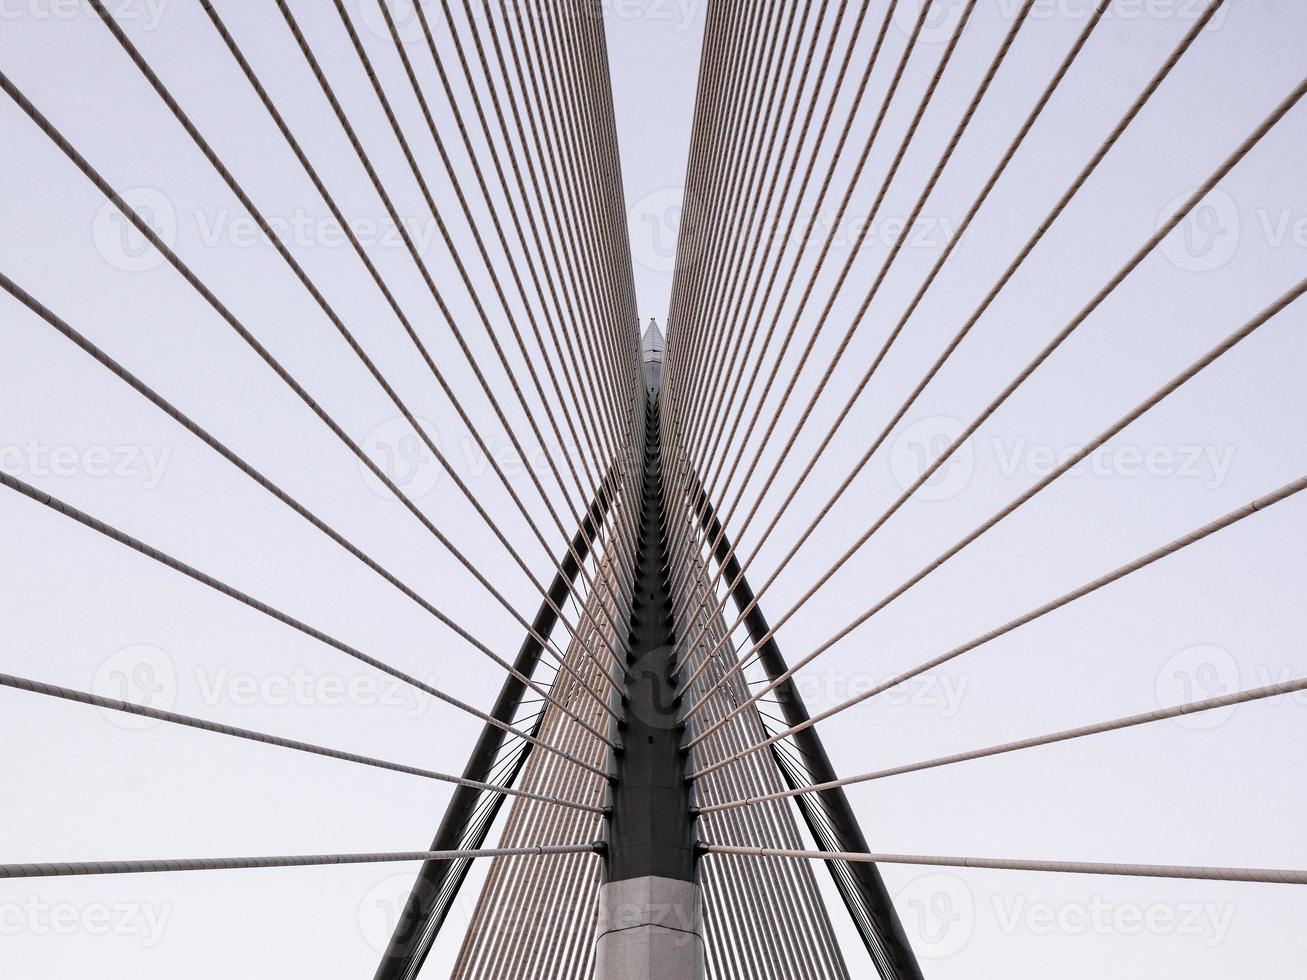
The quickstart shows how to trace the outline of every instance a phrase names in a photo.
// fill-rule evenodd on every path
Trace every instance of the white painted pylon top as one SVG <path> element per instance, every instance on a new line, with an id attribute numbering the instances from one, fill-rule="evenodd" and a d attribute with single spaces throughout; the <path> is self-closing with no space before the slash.
<path id="1" fill-rule="evenodd" d="M 651 318 L 641 340 L 641 357 L 646 388 L 652 393 L 660 387 L 662 364 L 665 346 L 664 336 L 655 319 Z"/>
<path id="2" fill-rule="evenodd" d="M 661 361 L 665 345 L 664 336 L 657 323 L 655 318 L 651 318 L 642 338 L 642 360 L 647 362 L 651 360 Z"/>

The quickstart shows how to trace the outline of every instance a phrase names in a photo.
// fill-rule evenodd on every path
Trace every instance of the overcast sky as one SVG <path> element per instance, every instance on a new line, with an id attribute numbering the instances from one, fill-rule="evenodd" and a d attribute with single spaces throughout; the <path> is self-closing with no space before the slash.
<path id="1" fill-rule="evenodd" d="M 760 536 L 1083 24 L 1089 3 L 1040 1 L 750 527 L 741 525 L 1012 19 L 1010 0 L 981 0 L 771 439 L 725 447 L 758 475 L 726 485 L 716 464 L 705 468 L 758 589 L 1204 7 L 1204 0 L 1118 0 L 797 499 L 760 547 Z M 1307 673 L 1307 499 L 1295 498 L 822 725 L 838 773 L 853 774 L 1290 679 Z M 1307 106 L 1298 106 L 973 438 L 777 635 L 788 660 L 797 661 L 1276 298 L 1307 272 Z M 0 491 L 0 670 L 442 771 L 460 771 L 480 724 L 393 684 L 346 658 L 12 492 Z M 1299 302 L 838 646 L 799 676 L 813 712 L 981 634 L 1307 473 L 1307 315 Z M 478 706 L 489 706 L 503 675 L 492 665 L 3 293 L 0 294 L 0 468 Z M 521 629 L 358 464 L 168 265 L 129 238 L 103 198 L 8 98 L 0 98 L 0 268 L 504 656 L 521 643 Z M 874 850 L 973 856 L 1307 868 L 1301 695 L 851 788 Z M 440 784 L 172 727 L 131 725 L 94 709 L 0 689 L 1 861 L 400 851 L 429 843 L 449 790 Z M 1307 8 L 1290 0 L 1231 0 L 762 601 L 774 622 L 1305 75 Z M 78 3 L 0 0 L 0 67 L 134 205 L 164 224 L 183 257 L 529 618 L 539 595 L 402 422 L 103 26 Z M 0 882 L 0 976 L 22 978 L 369 976 L 416 869 L 402 865 Z M 1306 953 L 1307 892 L 1295 887 L 884 867 L 929 978 L 1273 977 L 1289 976 Z M 291 246 L 540 579 L 553 569 L 350 252 L 195 0 L 117 0 L 120 23 L 264 211 L 298 230 Z M 666 318 L 705 12 L 704 0 L 604 0 L 640 318 Z M 274 7 L 223 0 L 215 4 L 497 452 L 511 451 Z M 290 5 L 443 282 L 455 275 L 338 20 L 327 3 Z M 940 0 L 855 188 L 848 215 L 865 218 L 946 42 L 960 4 Z M 816 270 L 816 249 L 785 243 L 800 287 L 816 272 L 813 300 L 795 335 L 807 341 L 848 253 L 848 227 Z M 848 184 L 894 61 L 875 74 L 838 164 L 816 240 Z M 514 425 L 528 431 L 466 295 L 451 289 L 450 305 Z M 393 94 L 407 85 L 372 0 L 350 0 L 369 52 Z M 561 541 L 530 475 L 552 486 L 542 452 L 506 466 L 550 542 Z M 412 97 L 394 97 L 440 202 L 453 200 Z M 476 874 L 424 974 L 445 977 L 473 896 Z M 881 58 L 898 59 L 919 3 L 903 0 Z M 857 977 L 872 971 L 839 906 L 831 911 Z M 454 121 L 428 76 L 438 126 Z M 837 95 L 834 128 L 850 111 L 851 85 Z M 870 51 L 869 29 L 851 58 L 859 72 Z M 832 138 L 814 155 L 820 176 L 831 163 Z"/>

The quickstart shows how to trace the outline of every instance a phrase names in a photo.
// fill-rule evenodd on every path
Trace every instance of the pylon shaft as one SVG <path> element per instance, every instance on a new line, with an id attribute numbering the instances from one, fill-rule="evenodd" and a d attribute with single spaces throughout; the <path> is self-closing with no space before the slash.
<path id="1" fill-rule="evenodd" d="M 705 968 L 700 890 L 697 882 L 695 829 L 681 743 L 672 613 L 666 542 L 656 396 L 648 402 L 642 513 L 626 671 L 621 751 L 615 758 L 605 882 L 601 890 L 596 965 L 599 980 L 645 980 L 704 977 Z"/>

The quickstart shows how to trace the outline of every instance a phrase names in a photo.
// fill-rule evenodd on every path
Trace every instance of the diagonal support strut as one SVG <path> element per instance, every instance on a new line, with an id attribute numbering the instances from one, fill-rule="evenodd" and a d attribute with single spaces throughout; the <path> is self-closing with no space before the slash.
<path id="1" fill-rule="evenodd" d="M 404 907 L 373 980 L 409 980 L 417 976 L 448 914 L 471 865 L 467 861 L 425 861 Z M 554 608 L 561 608 L 571 589 L 610 506 L 611 475 L 600 488 L 568 550 L 560 560 L 558 571 L 513 664 L 522 676 L 532 677 L 544 651 L 541 640 L 547 640 L 559 618 Z M 476 809 L 483 796 L 482 791 L 461 786 L 452 794 L 430 850 L 438 851 L 481 846 L 504 799 L 501 795 L 490 802 L 490 811 L 476 821 Z M 465 778 L 488 782 L 507 733 L 487 722 L 462 773 Z M 514 676 L 507 676 L 490 714 L 496 720 L 511 724 L 520 707 L 527 687 Z M 524 765 L 531 748 L 527 742 L 503 782 L 511 786 Z M 460 844 L 470 830 L 475 841 Z"/>
<path id="2" fill-rule="evenodd" d="M 877 966 L 887 980 L 922 980 L 922 973 L 876 864 L 827 862 L 834 882 Z M 756 652 L 771 682 L 787 673 L 788 667 L 764 615 L 735 555 L 734 550 L 701 484 L 692 474 L 694 499 L 692 505 L 709 540 L 717 541 L 713 559 L 722 567 L 722 580 L 730 586 L 733 603 L 742 611 L 752 606 L 744 621 L 753 646 L 768 637 Z M 829 842 L 816 812 L 817 802 L 802 796 L 797 802 L 814 840 L 822 850 L 867 853 L 869 849 L 857 817 L 841 787 L 815 794 L 837 839 Z M 835 770 L 814 725 L 793 735 L 814 783 L 835 782 Z M 786 679 L 773 692 L 790 727 L 802 725 L 811 717 L 792 679 Z M 778 758 L 782 774 L 793 790 L 799 788 L 790 769 Z M 849 874 L 838 873 L 842 866 Z"/>

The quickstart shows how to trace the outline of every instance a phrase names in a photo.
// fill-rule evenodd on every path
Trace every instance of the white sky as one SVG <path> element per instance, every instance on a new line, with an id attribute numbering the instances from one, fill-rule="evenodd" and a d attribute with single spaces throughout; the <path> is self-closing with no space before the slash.
<path id="1" fill-rule="evenodd" d="M 867 771 L 1298 676 L 1305 671 L 1307 500 L 1294 499 L 962 659 L 924 683 L 850 711 L 821 727 L 840 774 Z M 983 632 L 1304 474 L 1307 347 L 1302 304 L 1291 308 L 1114 441 L 1095 471 L 1063 479 L 801 675 L 813 711 Z M 911 502 L 778 635 L 793 662 L 1029 486 L 1053 456 L 1090 438 L 1289 287 L 1307 270 L 1306 107 L 1299 105 L 1232 174 L 1193 225 L 1146 262 L 980 432 L 929 497 Z M 479 723 L 382 685 L 338 702 L 333 686 L 373 676 L 340 655 L 7 491 L 0 495 L 0 670 L 78 688 L 158 697 L 175 710 L 445 771 L 460 771 Z M 475 705 L 491 703 L 500 672 L 7 297 L 0 297 L 0 466 Z M 0 99 L 0 268 L 496 649 L 509 656 L 522 632 L 360 468 L 170 269 L 135 265 L 99 195 L 8 99 Z M 1157 725 L 851 789 L 873 848 L 890 852 L 1307 868 L 1300 763 L 1304 699 L 1286 698 L 1207 719 Z M 442 785 L 161 725 L 134 731 L 85 707 L 0 690 L 0 837 L 3 862 L 399 850 L 426 846 L 449 794 Z M 975 415 L 1304 74 L 1307 7 L 1282 0 L 1232 0 L 764 601 L 773 622 L 895 497 L 925 448 Z M 742 544 L 757 589 L 1188 26 L 1202 2 L 1119 0 L 809 483 L 759 551 L 758 537 L 1076 33 L 1088 5 L 1064 0 L 1027 24 L 926 211 L 919 247 L 905 249 Z M 0 67 L 116 185 L 175 216 L 177 249 L 347 428 L 377 451 L 398 441 L 393 412 L 271 249 L 242 237 L 239 207 L 95 17 L 59 0 L 2 0 Z M 413 868 L 361 867 L 0 882 L 0 977 L 369 976 Z M 1303 957 L 1307 893 L 1292 887 L 884 868 L 929 978 L 1285 977 Z M 705 8 L 701 0 L 605 0 L 605 13 L 641 315 L 664 320 Z M 326 213 L 195 2 L 119 2 L 121 23 L 263 209 L 290 222 Z M 349 251 L 310 234 L 293 249 L 450 455 L 540 578 L 549 566 Z M 274 8 L 225 0 L 218 8 L 350 217 L 379 222 L 382 212 Z M 982 0 L 880 215 L 905 217 L 1008 24 L 1006 0 Z M 339 22 L 326 3 L 291 3 L 404 214 L 433 233 Z M 538 598 L 448 480 L 432 479 L 431 463 L 394 472 L 517 608 L 533 613 Z M 405 254 L 382 236 L 371 250 L 477 420 L 491 430 L 491 413 Z M 886 253 L 879 241 L 863 249 L 773 439 L 762 452 L 746 511 Z M 865 215 L 947 37 L 945 17 L 911 61 L 849 211 Z M 388 41 L 362 34 L 442 202 L 451 195 Z M 465 296 L 451 288 L 451 306 L 497 391 L 507 384 Z M 880 67 L 853 130 L 859 150 L 889 75 Z M 558 539 L 522 465 L 512 478 L 551 540 Z M 456 914 L 425 975 L 444 976 L 457 945 Z M 819 309 L 847 252 L 837 247 L 813 291 Z M 882 58 L 898 58 L 911 14 L 897 18 Z M 453 270 L 434 238 L 429 250 L 443 283 Z M 845 154 L 831 187 L 843 191 L 856 153 Z M 277 685 L 297 678 L 309 693 L 281 698 Z M 359 0 L 363 25 L 376 23 L 375 0 Z M 849 938 L 854 976 L 871 970 Z M 440 124 L 451 117 L 429 78 Z M 101 936 L 102 907 L 121 923 Z M 1142 474 L 1131 452 L 1155 453 Z"/>

